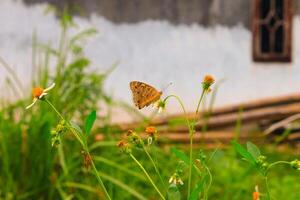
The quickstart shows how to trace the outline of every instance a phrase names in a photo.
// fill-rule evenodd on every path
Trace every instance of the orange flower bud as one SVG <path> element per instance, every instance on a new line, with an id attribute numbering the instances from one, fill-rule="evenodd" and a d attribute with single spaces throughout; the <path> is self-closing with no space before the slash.
<path id="1" fill-rule="evenodd" d="M 145 132 L 151 136 L 153 136 L 157 131 L 157 129 L 153 126 L 148 126 L 147 128 L 146 126 Z"/>
<path id="2" fill-rule="evenodd" d="M 212 84 L 216 81 L 214 79 L 213 76 L 209 75 L 205 75 L 203 82 L 203 83 Z"/>
<path id="3" fill-rule="evenodd" d="M 253 200 L 259 200 L 259 192 L 255 191 L 254 193 L 253 191 Z"/>

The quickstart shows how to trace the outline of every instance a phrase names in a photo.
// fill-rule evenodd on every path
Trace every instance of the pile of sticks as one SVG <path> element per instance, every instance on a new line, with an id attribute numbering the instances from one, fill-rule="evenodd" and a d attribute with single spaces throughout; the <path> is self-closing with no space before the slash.
<path id="1" fill-rule="evenodd" d="M 242 140 L 258 141 L 265 136 L 269 139 L 277 135 L 278 136 L 283 133 L 289 128 L 289 133 L 283 141 L 300 141 L 300 125 L 294 127 L 290 130 L 289 122 L 279 124 L 274 128 L 274 124 L 300 113 L 300 93 L 286 96 L 269 98 L 235 105 L 218 108 L 214 109 L 210 114 L 206 111 L 200 114 L 196 123 L 196 131 L 194 139 L 195 143 L 203 141 L 206 143 L 213 143 L 220 142 L 225 143 L 230 141 L 235 138 Z M 156 126 L 160 133 L 161 137 L 161 142 L 184 143 L 188 143 L 189 139 L 188 128 L 185 124 L 185 116 L 181 115 L 172 115 L 164 118 L 154 119 L 150 122 L 141 124 L 137 123 L 123 124 L 119 125 L 120 129 L 124 131 L 131 129 L 132 131 L 138 127 L 143 129 L 144 127 L 149 125 Z M 195 114 L 190 113 L 186 116 L 190 121 L 196 118 Z M 267 134 L 264 130 L 268 130 Z M 273 130 L 268 129 L 273 127 Z"/>

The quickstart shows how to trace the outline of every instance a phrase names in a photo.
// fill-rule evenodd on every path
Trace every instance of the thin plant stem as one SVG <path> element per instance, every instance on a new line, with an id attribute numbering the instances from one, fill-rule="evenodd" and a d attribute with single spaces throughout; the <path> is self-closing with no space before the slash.
<path id="1" fill-rule="evenodd" d="M 57 114 L 62 120 L 66 122 L 68 127 L 72 133 L 81 144 L 84 148 L 85 145 L 84 142 L 77 133 L 71 125 L 70 122 L 65 119 L 62 115 L 55 107 L 50 101 L 45 98 L 44 100 Z"/>
<path id="2" fill-rule="evenodd" d="M 165 102 L 170 98 L 172 97 L 176 99 L 179 103 L 184 113 L 185 119 L 189 129 L 190 131 L 191 126 L 190 122 L 188 118 L 186 110 L 182 101 L 178 96 L 174 95 L 170 95 L 166 97 L 163 101 Z"/>
<path id="3" fill-rule="evenodd" d="M 209 175 L 209 185 L 207 187 L 205 195 L 205 200 L 207 200 L 208 199 L 207 194 L 208 194 L 208 190 L 210 189 L 212 182 L 212 178 L 213 180 L 211 172 L 210 171 L 210 170 L 206 164 L 204 164 L 204 166 L 207 171 Z"/>
<path id="4" fill-rule="evenodd" d="M 198 113 L 200 108 L 201 103 L 204 97 L 207 90 L 202 90 L 202 92 L 197 105 L 196 112 L 196 116 L 195 121 L 191 124 L 188 118 L 186 110 L 183 103 L 179 97 L 175 95 L 171 95 L 167 96 L 164 100 L 166 102 L 170 97 L 174 97 L 179 103 L 181 106 L 184 113 L 189 130 L 190 142 L 190 146 L 189 157 L 190 161 L 189 165 L 189 169 L 188 188 L 188 198 L 189 198 L 191 191 L 191 182 L 192 176 L 193 158 L 193 137 L 195 130 L 195 125 L 197 118 Z"/>
<path id="5" fill-rule="evenodd" d="M 267 199 L 270 200 L 271 200 L 270 193 L 268 185 L 268 180 L 267 176 L 264 177 L 265 183 L 265 184 L 267 192 Z"/>
<path id="6" fill-rule="evenodd" d="M 196 112 L 195 111 L 196 116 L 196 118 L 199 112 L 200 106 L 206 92 L 206 90 L 203 90 L 200 97 L 197 105 Z"/>
<path id="7" fill-rule="evenodd" d="M 189 153 L 190 161 L 189 170 L 188 187 L 188 199 L 190 194 L 191 189 L 191 185 L 192 167 L 193 160 L 192 162 L 193 149 L 192 151 L 193 142 L 193 138 L 194 124 L 191 125 L 191 124 L 188 118 L 186 110 L 182 101 L 178 96 L 174 95 L 168 95 L 164 100 L 165 103 L 169 98 L 173 97 L 174 98 L 178 101 L 181 106 L 185 116 L 186 122 L 188 126 L 190 139 L 190 155 Z"/>
<path id="8" fill-rule="evenodd" d="M 147 177 L 150 182 L 158 193 L 160 195 L 161 199 L 166 200 L 165 198 L 157 187 L 153 181 L 150 176 L 140 162 L 130 153 L 129 156 L 130 154 L 130 156 L 136 163 L 141 169 Z"/>
<path id="9" fill-rule="evenodd" d="M 85 152 L 87 153 L 90 158 L 91 156 L 89 150 L 86 144 L 86 142 L 84 142 L 72 127 L 70 124 L 55 107 L 52 103 L 45 98 L 44 101 L 56 112 L 59 117 L 67 123 L 69 129 L 80 143 Z M 100 176 L 99 175 L 98 171 L 92 159 L 91 158 L 91 162 L 92 168 L 97 179 L 108 200 L 111 200 L 111 198 L 108 192 L 107 191 L 105 186 Z"/>
<path id="10" fill-rule="evenodd" d="M 281 164 L 285 164 L 290 165 L 290 162 L 286 161 L 276 161 L 278 162 L 271 163 L 266 170 L 266 174 L 268 172 L 270 168 L 274 167 L 276 165 Z"/>
<path id="11" fill-rule="evenodd" d="M 103 190 L 108 200 L 111 200 L 111 198 L 107 190 L 106 189 L 106 188 L 101 178 L 95 165 L 93 161 L 94 160 L 91 160 L 91 164 L 95 175 Z M 90 156 L 90 154 L 88 150 L 89 149 L 84 150 L 86 151 L 89 156 Z"/>
<path id="12" fill-rule="evenodd" d="M 60 145 L 58 147 L 59 160 L 62 167 L 63 171 L 65 175 L 68 175 L 69 173 L 67 166 L 65 162 L 65 158 L 63 149 L 62 145 L 62 141 L 60 139 Z"/>
<path id="13" fill-rule="evenodd" d="M 194 123 L 192 123 L 192 130 L 190 134 L 190 152 L 189 159 L 190 157 L 189 171 L 188 188 L 188 198 L 189 198 L 191 191 L 191 183 L 192 175 L 193 155 L 193 138 L 195 130 L 195 125 L 198 118 L 198 114 L 200 106 L 205 94 L 206 90 L 203 89 L 203 90 L 199 99 L 196 110 L 195 114 L 195 116 L 196 114 Z"/>
<path id="14" fill-rule="evenodd" d="M 162 183 L 165 189 L 166 189 L 166 186 L 158 169 L 153 159 L 152 158 L 152 157 L 144 145 L 143 144 L 143 149 L 147 155 L 153 166 L 160 179 L 160 180 Z"/>

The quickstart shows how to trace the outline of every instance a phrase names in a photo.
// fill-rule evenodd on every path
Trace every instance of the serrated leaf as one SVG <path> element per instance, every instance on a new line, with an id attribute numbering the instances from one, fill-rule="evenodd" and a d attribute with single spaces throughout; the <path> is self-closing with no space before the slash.
<path id="1" fill-rule="evenodd" d="M 181 195 L 179 190 L 177 186 L 175 184 L 171 184 L 168 189 L 167 194 L 169 200 L 179 200 L 181 199 Z"/>
<path id="2" fill-rule="evenodd" d="M 240 154 L 245 160 L 254 165 L 255 165 L 256 161 L 254 157 L 243 147 L 236 141 L 234 140 L 233 139 L 232 144 L 234 147 L 234 148 L 238 154 Z"/>
<path id="3" fill-rule="evenodd" d="M 87 135 L 91 133 L 90 132 L 96 119 L 96 112 L 95 110 L 91 112 L 88 116 L 85 121 L 85 127 L 84 125 L 85 131 L 85 132 Z"/>
<path id="4" fill-rule="evenodd" d="M 259 148 L 254 144 L 250 142 L 247 142 L 247 151 L 253 156 L 256 161 L 257 159 L 261 154 Z"/>

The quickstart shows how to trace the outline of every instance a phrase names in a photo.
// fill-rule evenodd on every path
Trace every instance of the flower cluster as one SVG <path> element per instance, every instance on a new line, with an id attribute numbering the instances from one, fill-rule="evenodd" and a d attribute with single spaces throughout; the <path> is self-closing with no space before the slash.
<path id="1" fill-rule="evenodd" d="M 142 148 L 144 145 L 144 143 L 140 135 L 134 131 L 130 130 L 127 133 L 127 138 L 128 142 L 135 146 L 135 147 Z"/>
<path id="2" fill-rule="evenodd" d="M 297 170 L 300 170 L 300 161 L 297 159 L 294 160 L 290 162 L 291 167 Z"/>
<path id="3" fill-rule="evenodd" d="M 266 160 L 266 157 L 262 155 L 260 155 L 257 159 L 257 161 L 256 162 L 259 168 L 264 171 L 268 168 L 269 164 Z"/>
<path id="4" fill-rule="evenodd" d="M 121 151 L 125 153 L 130 154 L 132 152 L 132 148 L 130 144 L 124 140 L 120 140 L 117 144 L 117 147 L 120 148 Z"/>
<path id="5" fill-rule="evenodd" d="M 184 184 L 180 177 L 178 173 L 175 172 L 170 178 L 169 180 L 169 184 L 179 185 L 183 185 Z"/>
<path id="6" fill-rule="evenodd" d="M 57 126 L 51 131 L 51 142 L 52 146 L 58 146 L 60 143 L 60 138 L 67 130 L 67 125 L 65 121 L 63 120 L 61 120 Z"/>
<path id="7" fill-rule="evenodd" d="M 144 137 L 142 138 L 137 132 L 130 130 L 128 131 L 124 139 L 120 140 L 117 144 L 117 145 L 122 151 L 127 153 L 131 153 L 131 151 L 132 147 L 143 148 L 145 144 L 144 140 L 147 140 L 148 145 L 152 144 L 153 141 L 157 141 L 158 136 L 158 132 L 155 126 L 149 126 L 147 128 L 146 126 L 145 132 L 147 135 L 145 139 Z"/>

